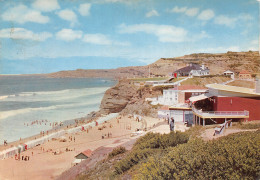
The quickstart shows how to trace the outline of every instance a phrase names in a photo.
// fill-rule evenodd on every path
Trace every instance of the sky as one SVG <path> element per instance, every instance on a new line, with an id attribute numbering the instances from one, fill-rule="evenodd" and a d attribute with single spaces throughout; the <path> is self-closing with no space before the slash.
<path id="1" fill-rule="evenodd" d="M 257 0 L 130 0 L 30 0 L 0 0 L 0 74 L 20 74 L 49 73 L 64 70 L 87 69 L 107 69 L 128 66 L 146 65 L 154 62 L 160 58 L 176 57 L 194 53 L 224 53 L 228 51 L 239 51 L 258 50 L 259 14 L 259 8 Z"/>

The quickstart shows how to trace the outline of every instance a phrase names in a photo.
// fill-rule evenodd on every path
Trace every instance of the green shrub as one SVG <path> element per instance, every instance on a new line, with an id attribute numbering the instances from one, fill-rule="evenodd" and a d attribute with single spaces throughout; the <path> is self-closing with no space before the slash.
<path id="1" fill-rule="evenodd" d="M 115 156 L 126 152 L 126 151 L 125 147 L 120 146 L 120 147 L 115 148 L 112 150 L 113 151 L 109 153 L 108 157 L 109 159 L 115 157 Z"/>
<path id="2" fill-rule="evenodd" d="M 128 170 L 132 167 L 137 164 L 142 160 L 144 160 L 148 158 L 154 151 L 155 150 L 149 149 L 145 149 L 141 150 L 139 149 L 134 151 L 133 151 L 124 159 L 120 161 L 114 166 L 115 170 L 115 174 L 121 174 Z"/>
<path id="3" fill-rule="evenodd" d="M 159 148 L 164 149 L 168 147 L 173 147 L 179 144 L 187 143 L 189 138 L 189 135 L 186 133 L 181 132 L 177 131 L 178 132 L 172 132 L 168 134 L 164 134 L 162 135 L 158 133 L 148 133 L 144 136 L 138 139 L 135 144 L 133 148 L 134 149 L 142 149 L 149 148 L 154 149 Z"/>
<path id="4" fill-rule="evenodd" d="M 260 130 L 255 132 L 247 132 L 235 134 L 215 140 L 207 142 L 200 139 L 194 139 L 185 144 L 179 145 L 171 149 L 167 155 L 159 160 L 157 160 L 152 157 L 140 166 L 139 173 L 135 178 L 138 179 L 256 179 L 260 177 Z"/>
<path id="5" fill-rule="evenodd" d="M 115 174 L 121 174 L 133 167 L 135 165 L 142 161 L 144 161 L 150 157 L 156 155 L 160 154 L 164 152 L 163 150 L 167 148 L 168 147 L 173 147 L 179 144 L 187 143 L 189 138 L 189 137 L 186 133 L 178 132 L 172 132 L 169 134 L 164 134 L 162 135 L 158 133 L 148 133 L 144 136 L 138 139 L 134 145 L 134 146 L 131 152 L 125 159 L 118 162 L 115 166 Z"/>
<path id="6" fill-rule="evenodd" d="M 240 128 L 243 129 L 259 129 L 260 127 L 260 123 L 256 123 L 242 124 L 241 122 Z"/>

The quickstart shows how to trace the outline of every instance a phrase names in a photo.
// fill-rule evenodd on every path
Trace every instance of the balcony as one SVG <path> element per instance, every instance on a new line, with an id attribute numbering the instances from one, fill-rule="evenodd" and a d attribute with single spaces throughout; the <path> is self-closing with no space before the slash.
<path id="1" fill-rule="evenodd" d="M 202 111 L 197 109 L 193 107 L 192 109 L 194 114 L 195 115 L 200 117 L 201 118 L 249 118 L 249 111 Z"/>

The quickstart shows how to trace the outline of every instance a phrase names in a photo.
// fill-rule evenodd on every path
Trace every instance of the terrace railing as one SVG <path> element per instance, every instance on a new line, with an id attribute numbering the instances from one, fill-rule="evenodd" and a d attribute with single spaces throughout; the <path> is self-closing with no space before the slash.
<path id="1" fill-rule="evenodd" d="M 192 110 L 197 114 L 203 117 L 211 116 L 215 117 L 214 116 L 218 117 L 219 116 L 227 116 L 225 117 L 232 116 L 240 116 L 242 117 L 249 116 L 249 111 L 244 110 L 246 111 L 202 111 L 197 109 L 193 107 Z"/>

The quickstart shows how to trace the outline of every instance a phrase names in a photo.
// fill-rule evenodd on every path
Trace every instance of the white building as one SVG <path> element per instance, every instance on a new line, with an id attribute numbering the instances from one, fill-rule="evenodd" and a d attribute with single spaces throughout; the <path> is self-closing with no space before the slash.
<path id="1" fill-rule="evenodd" d="M 210 71 L 208 67 L 205 67 L 204 63 L 201 67 L 199 64 L 193 63 L 188 64 L 186 67 L 184 67 L 175 71 L 174 73 L 177 73 L 179 77 L 180 76 L 202 76 L 209 75 L 210 73 Z"/>
<path id="2" fill-rule="evenodd" d="M 185 104 L 187 100 L 191 97 L 201 95 L 199 94 L 204 94 L 207 92 L 207 88 L 202 87 L 200 86 L 188 85 L 184 85 L 182 86 L 178 86 L 174 88 L 168 89 L 163 90 L 163 96 L 161 96 L 154 98 L 148 98 L 145 100 L 150 101 L 152 102 L 150 103 L 154 105 L 158 104 L 170 106 L 180 104 Z"/>
<path id="3" fill-rule="evenodd" d="M 227 76 L 230 76 L 233 80 L 235 77 L 235 73 L 232 71 L 228 70 L 223 73 L 223 74 Z"/>

